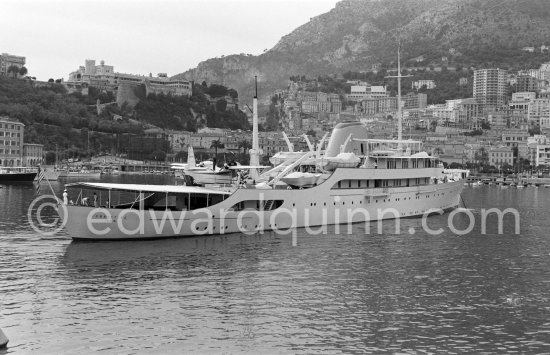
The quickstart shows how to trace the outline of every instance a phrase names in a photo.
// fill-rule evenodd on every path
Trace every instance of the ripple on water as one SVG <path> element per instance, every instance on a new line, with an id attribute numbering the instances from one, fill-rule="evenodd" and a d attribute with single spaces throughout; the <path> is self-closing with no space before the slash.
<path id="1" fill-rule="evenodd" d="M 415 235 L 391 233 L 393 224 L 384 223 L 384 235 L 364 234 L 365 225 L 355 224 L 351 235 L 335 233 L 335 227 L 328 227 L 329 235 L 311 236 L 299 229 L 295 248 L 290 237 L 267 233 L 253 236 L 233 235 L 140 242 L 72 243 L 65 234 L 51 238 L 36 236 L 26 223 L 26 209 L 33 191 L 10 189 L 10 209 L 0 205 L 0 232 L 0 325 L 10 338 L 9 352 L 72 354 L 78 352 L 132 353 L 143 352 L 180 353 L 183 348 L 192 353 L 406 353 L 549 353 L 550 242 L 542 231 L 549 231 L 550 223 L 541 206 L 533 207 L 532 200 L 547 203 L 550 190 L 526 190 L 525 196 L 508 190 L 505 197 L 486 187 L 475 191 L 465 190 L 464 198 L 477 216 L 483 202 L 492 201 L 495 207 L 515 205 L 530 221 L 522 226 L 522 235 L 499 235 L 491 229 L 485 236 L 478 232 L 460 237 L 448 232 L 435 236 L 420 233 L 419 220 L 402 221 L 403 231 L 415 226 Z M 431 228 L 446 227 L 446 215 L 430 218 Z M 464 221 L 456 217 L 458 227 Z"/>

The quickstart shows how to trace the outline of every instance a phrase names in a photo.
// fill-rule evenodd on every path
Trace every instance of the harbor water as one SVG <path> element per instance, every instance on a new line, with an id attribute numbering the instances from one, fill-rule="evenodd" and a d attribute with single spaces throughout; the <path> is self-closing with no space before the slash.
<path id="1" fill-rule="evenodd" d="M 376 225 L 354 224 L 348 232 L 347 226 L 329 226 L 324 234 L 299 228 L 294 235 L 280 235 L 270 232 L 253 235 L 234 234 L 148 241 L 74 243 L 63 231 L 53 236 L 41 236 L 30 227 L 27 215 L 28 206 L 36 196 L 36 187 L 30 186 L 5 186 L 0 189 L 0 327 L 11 341 L 0 354 L 67 354 L 101 352 L 108 354 L 191 353 L 322 353 L 474 353 L 513 354 L 550 352 L 550 200 L 550 188 L 502 189 L 496 186 L 466 187 L 462 195 L 465 204 L 475 219 L 474 231 L 459 236 L 449 228 L 449 214 L 432 216 L 427 221 L 432 230 L 443 229 L 439 235 L 433 235 L 423 230 L 420 218 L 401 220 L 399 234 L 393 221 L 383 221 L 380 234 Z M 481 208 L 516 208 L 520 214 L 520 234 L 515 234 L 515 220 L 506 216 L 502 234 L 493 219 L 484 234 L 481 230 Z M 457 230 L 466 230 L 472 217 L 460 212 L 451 221 Z M 113 181 L 134 182 L 144 177 L 111 177 Z M 171 178 L 151 177 L 148 182 L 159 183 Z M 52 185 L 60 195 L 63 188 L 61 181 Z M 47 184 L 43 184 L 40 193 L 49 193 Z"/>

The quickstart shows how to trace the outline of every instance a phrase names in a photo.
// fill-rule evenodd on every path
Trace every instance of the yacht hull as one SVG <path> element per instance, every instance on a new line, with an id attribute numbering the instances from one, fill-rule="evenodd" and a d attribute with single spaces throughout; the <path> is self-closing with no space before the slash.
<path id="1" fill-rule="evenodd" d="M 33 173 L 0 173 L 0 184 L 8 184 L 6 183 L 12 184 L 27 183 L 32 184 L 37 174 L 36 172 L 31 172 Z"/>
<path id="2" fill-rule="evenodd" d="M 183 236 L 193 236 L 234 233 L 253 233 L 269 230 L 284 231 L 291 228 L 353 223 L 388 219 L 418 217 L 431 210 L 442 212 L 459 206 L 460 194 L 464 187 L 464 180 L 454 182 L 408 187 L 334 190 L 328 189 L 326 184 L 307 189 L 297 190 L 273 190 L 239 189 L 217 205 L 190 211 L 129 210 L 110 208 L 96 209 L 92 207 L 70 206 L 61 205 L 58 210 L 67 231 L 73 239 L 94 240 L 150 239 Z M 280 206 L 271 210 L 233 210 L 234 205 L 247 200 L 270 201 L 281 201 Z M 265 206 L 271 207 L 275 204 L 266 202 Z"/>
<path id="3" fill-rule="evenodd" d="M 183 173 L 193 178 L 194 183 L 203 185 L 208 184 L 231 184 L 232 180 L 232 175 L 230 171 L 225 172 L 219 172 L 200 170 L 195 171 L 191 170 L 184 170 Z"/>

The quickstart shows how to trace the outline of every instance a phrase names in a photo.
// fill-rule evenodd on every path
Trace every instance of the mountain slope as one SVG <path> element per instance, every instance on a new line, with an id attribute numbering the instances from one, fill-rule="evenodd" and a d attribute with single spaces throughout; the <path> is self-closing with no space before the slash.
<path id="1" fill-rule="evenodd" d="M 405 60 L 424 55 L 426 65 L 433 63 L 438 64 L 445 55 L 452 65 L 518 67 L 522 64 L 514 62 L 514 53 L 520 53 L 520 49 L 525 46 L 550 45 L 550 17 L 550 1 L 544 0 L 342 0 L 334 9 L 311 20 L 284 37 L 270 50 L 258 56 L 231 55 L 201 62 L 198 67 L 176 76 L 190 80 L 215 82 L 236 88 L 244 100 L 251 95 L 254 75 L 258 75 L 261 91 L 268 92 L 284 86 L 289 76 L 295 74 L 318 75 L 344 72 L 350 70 L 367 70 L 379 63 L 390 66 L 395 62 L 397 43 L 401 41 Z"/>

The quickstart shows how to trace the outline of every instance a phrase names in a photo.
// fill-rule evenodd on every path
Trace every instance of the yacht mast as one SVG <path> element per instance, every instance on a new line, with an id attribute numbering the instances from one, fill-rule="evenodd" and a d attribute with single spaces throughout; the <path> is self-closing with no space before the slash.
<path id="1" fill-rule="evenodd" d="M 397 77 L 398 81 L 398 93 L 397 102 L 398 108 L 397 106 L 398 124 L 398 139 L 399 143 L 398 144 L 399 148 L 401 148 L 402 132 L 402 121 L 401 100 L 401 77 L 400 56 L 400 46 L 398 46 L 398 73 Z"/>
<path id="2" fill-rule="evenodd" d="M 386 76 L 386 78 L 398 78 L 398 86 L 397 105 L 398 127 L 398 148 L 401 149 L 402 147 L 402 111 L 401 88 L 401 78 L 409 77 L 412 75 L 407 75 L 405 76 L 401 75 L 400 56 L 400 47 L 401 43 L 399 43 L 398 48 L 398 72 L 396 76 Z"/>
<path id="3" fill-rule="evenodd" d="M 257 76 L 255 76 L 255 94 L 253 100 L 253 120 L 252 149 L 249 150 L 250 158 L 250 166 L 260 166 L 259 156 L 260 152 L 259 147 L 258 119 L 257 86 Z M 255 180 L 257 179 L 259 175 L 257 169 L 251 169 L 249 173 L 251 178 Z"/>

